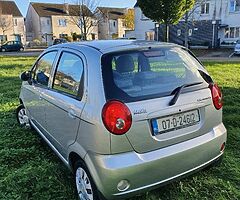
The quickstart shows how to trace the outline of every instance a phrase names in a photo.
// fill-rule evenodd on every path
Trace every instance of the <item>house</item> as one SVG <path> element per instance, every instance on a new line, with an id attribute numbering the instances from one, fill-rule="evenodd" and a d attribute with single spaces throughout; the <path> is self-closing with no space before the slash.
<path id="1" fill-rule="evenodd" d="M 131 30 L 125 25 L 123 17 L 127 14 L 128 10 L 129 9 L 123 8 L 118 8 L 102 7 L 98 7 L 97 10 L 97 12 L 99 16 L 98 31 L 99 39 L 110 39 L 125 38 L 125 33 L 127 30 Z"/>
<path id="2" fill-rule="evenodd" d="M 212 38 L 211 42 L 213 47 L 220 46 L 233 45 L 239 38 L 240 40 L 240 0 L 208 0 L 201 4 L 202 5 L 198 7 L 194 13 L 195 14 L 194 18 L 200 21 L 207 21 L 212 23 L 211 29 L 212 31 Z M 195 31 L 193 31 L 193 36 L 195 33 Z"/>
<path id="3" fill-rule="evenodd" d="M 208 0 L 202 1 L 196 3 L 194 7 L 189 13 L 193 13 L 189 16 L 188 23 L 188 32 L 189 44 L 192 46 L 203 46 L 216 48 L 217 47 L 229 45 L 234 43 L 240 37 L 239 33 L 240 23 L 240 0 Z M 183 18 L 177 25 L 170 25 L 170 42 L 177 43 L 183 45 L 185 36 L 185 22 Z M 159 39 L 162 40 L 164 35 L 162 26 L 160 26 L 159 31 Z"/>
<path id="4" fill-rule="evenodd" d="M 6 41 L 12 41 L 10 40 L 16 41 L 20 41 L 25 44 L 25 33 L 24 18 L 18 8 L 14 1 L 0 1 L 0 43 L 2 43 Z"/>
<path id="5" fill-rule="evenodd" d="M 80 11 L 80 7 L 79 5 L 61 4 L 39 3 L 30 3 L 27 13 L 26 20 L 27 40 L 30 41 L 37 39 L 50 45 L 52 44 L 55 38 L 61 38 L 72 37 L 72 34 L 76 33 L 77 34 L 82 35 L 84 34 L 81 28 L 79 13 Z M 88 15 L 86 17 L 89 23 L 87 28 L 89 32 L 85 32 L 88 40 L 98 39 L 98 28 L 96 24 L 95 26 L 94 19 L 90 10 L 84 5 L 81 9 L 87 11 Z"/>
<path id="6" fill-rule="evenodd" d="M 229 46 L 234 45 L 235 42 L 240 39 L 240 0 L 205 0 L 201 1 L 196 1 L 194 8 L 189 12 L 191 13 L 188 19 L 188 27 L 187 32 L 189 40 L 189 44 L 192 46 L 203 46 L 210 47 Z M 164 37 L 164 25 L 160 25 L 145 17 L 137 3 L 134 8 L 135 10 L 135 30 L 127 33 L 127 37 L 134 37 L 138 39 L 154 39 L 159 41 L 163 41 Z M 185 36 L 185 22 L 184 18 L 176 25 L 170 25 L 170 42 L 173 42 L 182 45 L 184 44 Z"/>
<path id="7" fill-rule="evenodd" d="M 155 36 L 155 25 L 156 23 L 151 20 L 144 15 L 142 11 L 138 5 L 138 3 L 136 3 L 136 4 L 134 7 L 134 25 L 135 27 L 133 31 L 126 31 L 126 37 L 129 38 L 135 38 L 139 40 L 154 40 Z"/>

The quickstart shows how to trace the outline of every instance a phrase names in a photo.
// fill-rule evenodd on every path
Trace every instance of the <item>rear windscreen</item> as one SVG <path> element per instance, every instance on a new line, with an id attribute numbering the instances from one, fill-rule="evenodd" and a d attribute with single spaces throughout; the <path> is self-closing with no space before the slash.
<path id="1" fill-rule="evenodd" d="M 187 91 L 202 87 L 206 87 L 206 83 L 199 72 L 203 68 L 197 60 L 190 55 L 187 51 L 177 47 L 168 48 L 151 49 L 147 50 L 133 51 L 107 54 L 102 57 L 102 69 L 104 86 L 106 98 L 107 100 L 116 99 L 126 102 L 130 102 L 155 98 L 171 95 L 175 89 L 185 84 L 190 84 L 198 82 L 203 82 L 203 84 L 189 88 L 186 88 Z"/>

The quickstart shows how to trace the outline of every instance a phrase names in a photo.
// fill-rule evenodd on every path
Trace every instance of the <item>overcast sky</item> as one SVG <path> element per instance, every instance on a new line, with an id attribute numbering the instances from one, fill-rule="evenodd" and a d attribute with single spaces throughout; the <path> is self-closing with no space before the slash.
<path id="1" fill-rule="evenodd" d="M 136 0 L 99 0 L 95 1 L 100 3 L 98 4 L 102 6 L 113 7 L 133 7 L 136 2 Z M 29 0 L 16 0 L 15 1 L 23 15 L 26 16 L 27 8 L 28 8 Z M 37 2 L 54 3 L 62 3 L 66 2 L 71 3 L 76 2 L 76 0 L 30 0 L 32 2 Z M 112 3 L 109 3 L 110 2 Z"/>

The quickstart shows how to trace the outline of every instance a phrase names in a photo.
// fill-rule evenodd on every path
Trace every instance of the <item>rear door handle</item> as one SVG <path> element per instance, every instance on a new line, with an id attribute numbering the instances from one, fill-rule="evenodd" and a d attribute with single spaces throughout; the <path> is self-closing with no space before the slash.
<path id="1" fill-rule="evenodd" d="M 68 112 L 69 117 L 73 119 L 76 119 L 77 116 L 75 112 L 74 112 L 71 108 Z"/>

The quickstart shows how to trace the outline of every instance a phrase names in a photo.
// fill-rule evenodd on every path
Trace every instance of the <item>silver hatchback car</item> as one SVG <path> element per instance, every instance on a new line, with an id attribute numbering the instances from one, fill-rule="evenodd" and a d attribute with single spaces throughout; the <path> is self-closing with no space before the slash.
<path id="1" fill-rule="evenodd" d="M 130 197 L 139 193 L 153 189 L 171 181 L 199 170 L 216 162 L 222 157 L 226 143 L 227 133 L 222 121 L 222 95 L 220 90 L 201 63 L 186 49 L 178 45 L 154 42 L 123 40 L 98 41 L 63 44 L 50 47 L 38 58 L 31 70 L 20 75 L 23 81 L 20 96 L 20 105 L 17 111 L 18 122 L 23 126 L 31 126 L 38 132 L 62 160 L 75 174 L 77 194 L 80 200 L 87 200 L 107 199 L 112 200 Z"/>

